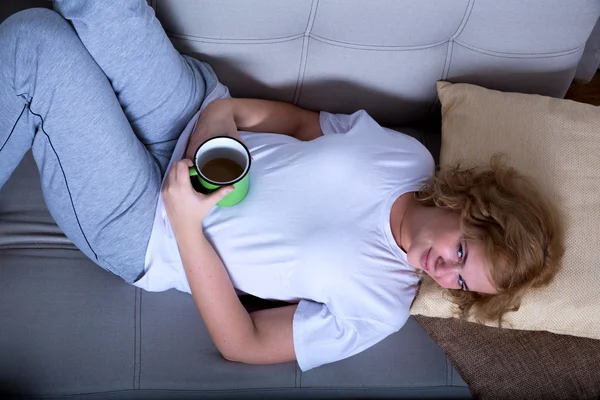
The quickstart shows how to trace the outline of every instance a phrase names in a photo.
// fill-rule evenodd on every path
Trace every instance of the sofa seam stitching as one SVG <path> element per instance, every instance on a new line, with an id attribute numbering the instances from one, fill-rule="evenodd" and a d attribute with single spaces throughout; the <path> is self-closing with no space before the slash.
<path id="1" fill-rule="evenodd" d="M 298 388 L 298 371 L 297 362 L 295 366 L 294 364 L 294 387 L 297 388 Z"/>
<path id="2" fill-rule="evenodd" d="M 137 354 L 137 292 L 138 288 L 135 288 L 134 293 L 134 311 L 133 315 L 134 319 L 134 340 L 133 363 L 133 378 L 132 387 L 134 390 L 136 389 L 135 385 L 137 369 L 137 360 L 136 362 Z"/>
<path id="3" fill-rule="evenodd" d="M 139 317 L 140 321 L 139 328 L 139 336 L 138 363 L 138 391 L 141 387 L 141 381 L 142 361 L 141 347 L 142 341 L 142 326 L 141 322 L 142 310 L 142 305 L 143 291 L 139 289 Z"/>
<path id="4" fill-rule="evenodd" d="M 470 18 L 472 11 L 474 7 L 475 0 L 469 0 L 462 19 L 461 22 L 457 28 L 456 32 L 451 36 L 449 40 L 452 41 L 454 40 L 462 33 L 466 26 Z"/>
<path id="5" fill-rule="evenodd" d="M 463 18 L 456 31 L 450 38 L 448 42 L 448 47 L 446 57 L 446 61 L 442 75 L 442 80 L 446 80 L 449 74 L 453 56 L 454 46 L 456 42 L 456 38 L 462 33 L 466 26 L 470 18 L 472 11 L 474 7 L 474 0 L 469 0 Z"/>
<path id="6" fill-rule="evenodd" d="M 441 46 L 448 43 L 454 43 L 466 48 L 479 52 L 483 54 L 488 54 L 492 56 L 510 58 L 545 58 L 569 55 L 581 50 L 586 45 L 581 45 L 575 48 L 558 52 L 532 53 L 505 53 L 492 50 L 483 49 L 455 39 L 451 39 L 430 45 L 408 47 L 392 46 L 354 45 L 343 45 L 338 42 L 323 38 L 309 33 L 308 37 L 316 41 L 340 48 L 351 48 L 357 50 L 369 51 L 390 52 L 395 51 L 399 52 L 420 50 L 424 50 Z"/>
<path id="7" fill-rule="evenodd" d="M 297 106 L 299 101 L 303 87 L 305 79 L 306 69 L 308 62 L 308 51 L 310 44 L 310 37 L 306 42 L 306 50 L 303 56 L 304 61 L 300 68 L 302 69 L 301 73 L 299 70 L 299 75 L 297 84 L 296 89 L 294 94 L 293 103 Z"/>
<path id="8" fill-rule="evenodd" d="M 300 61 L 298 67 L 296 82 L 293 95 L 292 96 L 292 103 L 297 105 L 297 100 L 300 82 L 303 62 L 305 62 L 304 58 L 305 56 L 305 48 L 307 48 L 307 38 L 303 34 L 302 50 L 301 48 Z M 305 33 L 308 26 L 310 19 L 310 14 L 307 22 L 307 26 L 305 29 Z M 311 4 L 311 12 L 312 10 L 312 2 Z"/>
<path id="9" fill-rule="evenodd" d="M 455 40 L 464 30 L 470 18 L 474 5 L 475 0 L 469 0 L 469 3 L 467 3 L 463 17 L 456 31 L 450 38 L 447 42 L 448 46 L 446 53 L 445 63 L 440 80 L 446 80 L 449 74 L 453 55 Z M 429 108 L 429 114 L 432 115 L 439 101 L 437 94 L 436 94 L 433 99 Z"/>
<path id="10" fill-rule="evenodd" d="M 293 96 L 292 101 L 293 104 L 297 105 L 300 97 L 303 86 L 307 63 L 308 63 L 308 51 L 310 44 L 311 34 L 310 34 L 315 21 L 319 0 L 312 0 L 311 7 L 309 15 L 303 36 L 303 41 L 302 50 L 296 85 Z"/>
<path id="11" fill-rule="evenodd" d="M 267 41 L 274 41 L 296 39 L 304 36 L 304 33 L 297 33 L 283 36 L 279 36 L 264 38 L 255 38 L 257 39 L 239 37 L 241 38 L 223 38 L 208 36 L 201 36 L 190 34 L 175 32 L 176 31 L 164 30 L 168 35 L 172 35 L 177 36 L 184 38 L 195 38 L 199 40 L 222 41 L 250 41 L 254 42 Z"/>
<path id="12" fill-rule="evenodd" d="M 354 45 L 348 45 L 350 44 L 343 45 L 338 42 L 323 38 L 319 36 L 312 34 L 308 36 L 313 40 L 333 46 L 343 48 L 351 48 L 357 50 L 369 51 L 390 52 L 396 51 L 399 52 L 422 50 L 438 47 L 442 45 L 448 41 L 444 41 L 430 45 L 422 46 L 400 47 L 402 46 L 385 46 L 363 45 L 356 44 Z"/>
<path id="13" fill-rule="evenodd" d="M 392 50 L 404 51 L 421 50 L 441 46 L 449 40 L 444 40 L 432 43 L 420 45 L 386 45 L 364 44 L 342 41 L 328 38 L 312 33 L 309 36 L 313 39 L 340 47 L 349 48 L 355 48 L 369 50 L 394 51 Z"/>
<path id="14" fill-rule="evenodd" d="M 171 32 L 168 32 L 167 35 L 172 38 L 183 40 L 187 40 L 204 43 L 225 45 L 230 44 L 236 45 L 237 44 L 257 45 L 279 43 L 283 43 L 296 40 L 302 38 L 306 36 L 306 34 L 300 34 L 283 38 L 263 39 L 224 39 L 220 40 L 210 39 L 204 39 L 200 37 L 184 35 Z"/>
<path id="15" fill-rule="evenodd" d="M 456 42 L 456 38 L 462 33 L 466 26 L 470 18 L 472 11 L 474 7 L 474 0 L 469 0 L 463 18 L 456 31 L 450 38 L 448 42 L 448 47 L 446 57 L 446 61 L 443 72 L 442 77 L 443 80 L 447 79 L 449 74 L 452 61 L 453 55 L 454 46 Z"/>
<path id="16" fill-rule="evenodd" d="M 584 44 L 572 49 L 559 52 L 528 53 L 507 53 L 494 51 L 481 48 L 471 45 L 467 43 L 456 40 L 455 42 L 457 45 L 475 52 L 486 55 L 499 58 L 522 59 L 543 58 L 547 58 L 560 57 L 570 55 L 576 53 L 585 47 L 585 44 Z"/>

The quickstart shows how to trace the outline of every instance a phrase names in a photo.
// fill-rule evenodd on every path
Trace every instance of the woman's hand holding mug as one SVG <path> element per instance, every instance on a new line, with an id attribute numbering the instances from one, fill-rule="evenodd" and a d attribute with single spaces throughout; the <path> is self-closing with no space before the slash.
<path id="1" fill-rule="evenodd" d="M 192 161 L 188 159 L 184 159 L 176 162 L 172 165 L 163 184 L 162 193 L 164 205 L 174 232 L 183 231 L 200 228 L 203 220 L 217 202 L 221 200 L 229 193 L 233 190 L 232 186 L 223 187 L 213 193 L 206 195 L 196 192 L 192 186 L 189 174 L 189 168 L 194 165 Z"/>
<path id="2" fill-rule="evenodd" d="M 206 194 L 212 193 L 221 187 L 230 186 L 235 187 L 235 192 L 218 203 L 219 206 L 231 206 L 239 203 L 246 196 L 249 186 L 249 172 L 252 159 L 250 152 L 243 142 L 238 132 L 233 107 L 231 102 L 225 99 L 212 101 L 201 113 L 188 142 L 185 155 L 186 158 L 192 160 L 192 165 L 189 166 L 189 178 L 195 191 Z"/>

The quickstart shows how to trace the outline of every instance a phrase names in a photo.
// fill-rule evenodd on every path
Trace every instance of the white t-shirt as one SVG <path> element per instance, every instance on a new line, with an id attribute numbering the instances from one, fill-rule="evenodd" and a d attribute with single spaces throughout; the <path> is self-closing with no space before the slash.
<path id="1" fill-rule="evenodd" d="M 223 262 L 236 289 L 261 298 L 299 303 L 293 319 L 293 341 L 298 364 L 303 371 L 351 356 L 373 345 L 401 328 L 409 316 L 409 309 L 416 292 L 418 277 L 393 238 L 390 227 L 390 213 L 393 202 L 404 193 L 418 190 L 434 171 L 434 162 L 428 150 L 414 138 L 381 127 L 363 110 L 350 115 L 320 113 L 320 121 L 324 136 L 306 143 L 281 134 L 240 132 L 254 159 L 250 175 L 250 189 L 246 198 L 238 205 L 231 207 L 215 207 L 203 221 L 204 232 Z M 172 288 L 191 293 L 175 240 L 161 198 L 158 204 L 154 226 L 146 257 L 146 274 L 134 285 L 150 291 L 162 291 Z M 188 126 L 178 147 L 184 147 L 196 118 Z M 177 148 L 172 162 L 182 157 L 183 149 Z"/>

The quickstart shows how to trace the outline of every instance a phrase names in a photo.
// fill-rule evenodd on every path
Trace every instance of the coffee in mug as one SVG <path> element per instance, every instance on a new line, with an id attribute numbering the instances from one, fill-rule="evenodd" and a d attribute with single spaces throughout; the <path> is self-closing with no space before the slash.
<path id="1" fill-rule="evenodd" d="M 233 186 L 234 190 L 225 196 L 217 205 L 222 206 L 232 206 L 243 200 L 249 190 L 249 173 L 251 162 L 251 154 L 245 145 L 237 139 L 227 136 L 217 136 L 209 139 L 200 145 L 194 155 L 194 166 L 190 168 L 190 175 L 194 189 L 199 192 L 209 194 L 225 186 Z"/>
<path id="2" fill-rule="evenodd" d="M 226 182 L 233 181 L 243 173 L 243 168 L 239 164 L 232 160 L 227 158 L 218 158 L 209 161 L 201 167 L 201 174 L 208 179 L 218 182 Z"/>

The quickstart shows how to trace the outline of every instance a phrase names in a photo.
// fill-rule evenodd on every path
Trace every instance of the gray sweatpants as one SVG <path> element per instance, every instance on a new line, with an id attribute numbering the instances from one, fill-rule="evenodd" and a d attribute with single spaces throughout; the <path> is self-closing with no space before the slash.
<path id="1" fill-rule="evenodd" d="M 55 6 L 56 12 L 44 9 L 31 9 L 13 15 L 0 25 L 0 188 L 6 182 L 26 152 L 31 148 L 41 176 L 43 194 L 51 214 L 59 226 L 81 251 L 100 266 L 130 282 L 135 281 L 143 271 L 146 248 L 149 239 L 162 178 L 178 136 L 200 106 L 207 92 L 216 82 L 214 74 L 208 66 L 194 59 L 182 56 L 174 49 L 145 0 L 57 0 Z"/>

